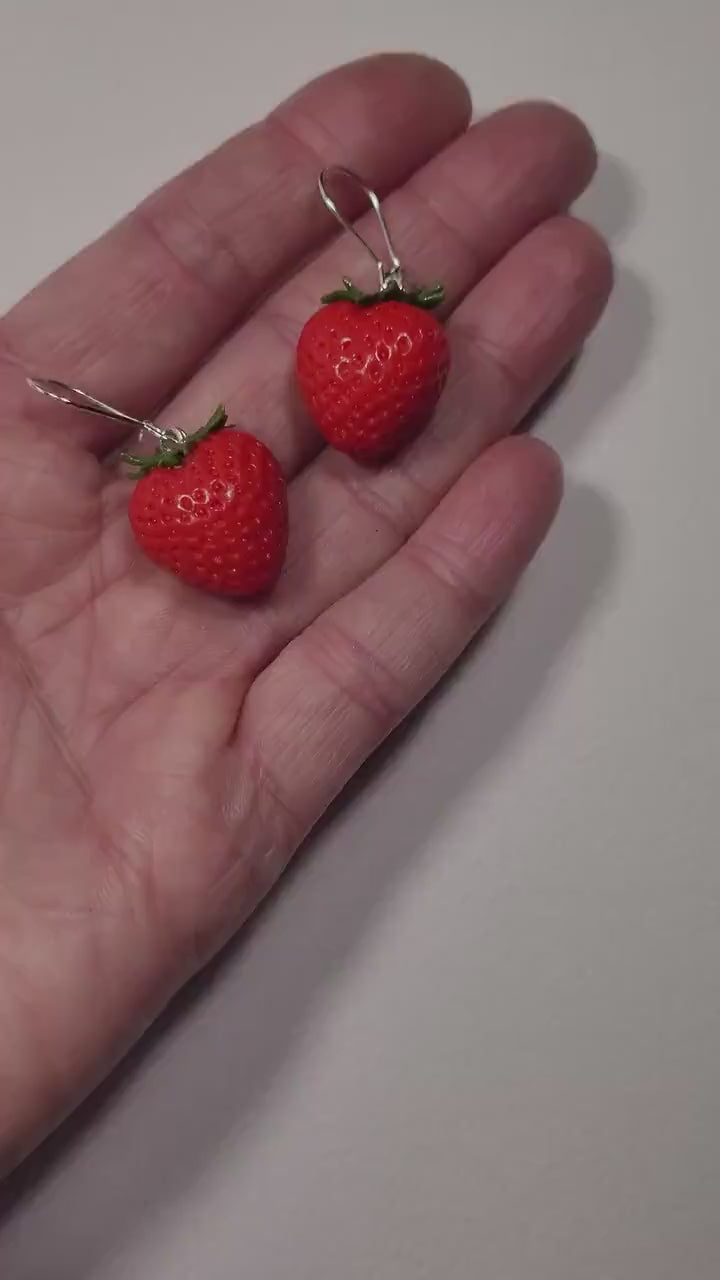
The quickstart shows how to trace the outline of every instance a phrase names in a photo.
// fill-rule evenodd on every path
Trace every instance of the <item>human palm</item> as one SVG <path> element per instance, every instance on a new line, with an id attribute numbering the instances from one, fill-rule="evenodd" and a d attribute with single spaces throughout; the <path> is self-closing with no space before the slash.
<path id="1" fill-rule="evenodd" d="M 548 448 L 508 434 L 573 355 L 603 309 L 611 283 L 607 250 L 593 231 L 564 214 L 594 171 L 593 143 L 575 118 L 550 105 L 522 104 L 467 129 L 470 107 L 463 85 L 448 69 L 427 59 L 386 55 L 328 74 L 161 191 L 26 298 L 0 324 L 0 658 L 2 827 L 0 837 L 0 1165 L 9 1166 L 87 1091 L 192 972 L 241 924 L 334 796 L 375 746 L 432 686 L 502 599 L 546 532 L 560 494 L 559 466 Z M 293 343 L 321 294 L 345 275 L 366 278 L 362 250 L 347 236 L 324 245 L 334 230 L 314 191 L 317 171 L 331 161 L 350 165 L 387 196 L 386 214 L 413 277 L 444 279 L 453 372 L 432 425 L 395 463 L 370 471 L 324 449 L 294 397 Z M 286 570 L 274 594 L 260 603 L 231 602 L 193 591 L 141 558 L 125 518 L 129 486 L 113 462 L 122 439 L 117 426 L 55 407 L 27 390 L 25 372 L 61 378 L 135 413 L 192 429 L 222 400 L 234 421 L 266 440 L 289 479 L 291 534 Z"/>

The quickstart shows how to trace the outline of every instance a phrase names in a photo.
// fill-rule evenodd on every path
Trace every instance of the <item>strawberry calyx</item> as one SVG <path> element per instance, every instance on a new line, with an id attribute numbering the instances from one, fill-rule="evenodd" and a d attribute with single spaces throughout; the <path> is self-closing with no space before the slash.
<path id="1" fill-rule="evenodd" d="M 330 292 L 322 297 L 322 302 L 326 304 L 338 301 L 349 301 L 360 306 L 368 306 L 389 301 L 404 302 L 429 311 L 438 306 L 444 299 L 444 287 L 440 282 L 419 289 L 407 290 L 394 281 L 388 284 L 384 289 L 371 293 L 365 292 L 357 287 L 347 278 L 343 278 L 343 288 Z"/>
<path id="2" fill-rule="evenodd" d="M 170 468 L 179 466 L 198 443 L 206 438 L 213 432 L 226 426 L 229 417 L 223 405 L 217 407 L 204 426 L 191 433 L 187 433 L 170 429 L 164 435 L 154 453 L 146 455 L 137 455 L 125 452 L 121 453 L 121 459 L 134 470 L 134 477 L 138 479 L 148 474 L 156 468 Z"/>

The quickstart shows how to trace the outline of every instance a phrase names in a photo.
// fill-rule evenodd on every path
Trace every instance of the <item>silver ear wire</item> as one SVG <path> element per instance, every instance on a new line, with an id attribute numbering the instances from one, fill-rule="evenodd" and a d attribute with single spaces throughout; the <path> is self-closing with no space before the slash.
<path id="1" fill-rule="evenodd" d="M 162 428 L 148 420 L 143 420 L 121 411 L 83 391 L 57 380 L 27 377 L 27 384 L 38 393 L 72 408 L 130 426 L 134 426 L 143 432 L 147 431 L 160 441 L 161 446 L 182 445 L 187 441 L 187 434 L 179 428 L 169 427 Z"/>
<path id="2" fill-rule="evenodd" d="M 322 171 L 317 182 L 321 197 L 326 207 L 344 229 L 352 234 L 363 246 L 371 257 L 378 271 L 381 293 L 393 286 L 404 290 L 404 275 L 402 265 L 393 245 L 378 195 L 352 170 L 339 166 L 329 166 Z M 360 187 L 367 198 L 377 218 L 388 254 L 389 264 L 383 261 L 359 232 L 344 216 L 333 197 L 329 193 L 327 183 L 331 177 L 340 177 Z"/>

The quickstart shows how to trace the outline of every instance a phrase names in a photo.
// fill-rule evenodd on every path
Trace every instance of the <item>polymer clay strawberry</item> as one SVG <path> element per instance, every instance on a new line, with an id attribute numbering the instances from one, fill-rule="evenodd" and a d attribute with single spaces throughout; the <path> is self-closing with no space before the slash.
<path id="1" fill-rule="evenodd" d="M 313 421 L 330 445 L 363 461 L 378 462 L 390 457 L 421 430 L 433 413 L 447 377 L 449 366 L 449 349 L 444 330 L 430 311 L 443 300 L 442 286 L 411 292 L 393 282 L 373 294 L 364 294 L 345 279 L 344 289 L 325 296 L 322 307 L 304 325 L 297 347 L 297 374 L 301 393 Z"/>
<path id="2" fill-rule="evenodd" d="M 202 429 L 192 434 L 168 431 L 156 453 L 150 456 L 122 455 L 139 476 L 129 503 L 129 520 L 139 546 L 150 559 L 191 585 L 229 596 L 253 596 L 271 589 L 280 574 L 286 552 L 288 528 L 286 484 L 276 458 L 262 442 L 249 433 L 228 427 L 226 410 L 219 408 Z"/>

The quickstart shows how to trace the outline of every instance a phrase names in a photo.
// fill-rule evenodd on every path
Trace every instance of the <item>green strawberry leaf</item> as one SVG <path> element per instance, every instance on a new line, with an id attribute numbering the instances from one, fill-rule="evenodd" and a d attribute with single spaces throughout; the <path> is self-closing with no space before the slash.
<path id="1" fill-rule="evenodd" d="M 126 452 L 121 453 L 121 459 L 134 470 L 134 478 L 139 479 L 157 468 L 170 468 L 179 466 L 197 444 L 213 432 L 226 426 L 229 416 L 221 404 L 214 411 L 204 426 L 176 441 L 171 435 L 157 447 L 154 453 L 146 455 L 137 455 Z"/>
<path id="2" fill-rule="evenodd" d="M 360 306 L 367 306 L 389 301 L 401 301 L 427 310 L 431 310 L 441 304 L 444 299 L 444 287 L 440 283 L 414 290 L 403 289 L 396 283 L 391 283 L 386 289 L 368 294 L 352 284 L 346 277 L 343 281 L 343 288 L 330 292 L 322 297 L 322 302 L 326 304 L 338 301 L 349 301 Z"/>

